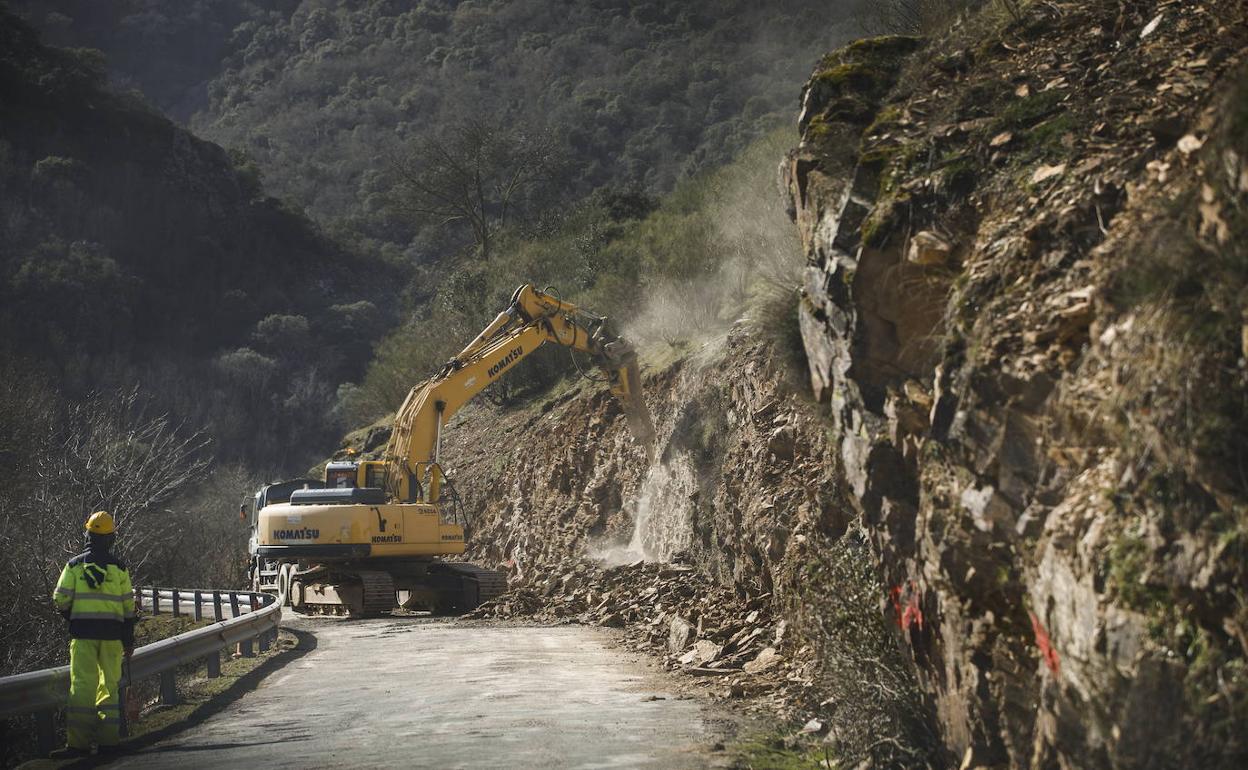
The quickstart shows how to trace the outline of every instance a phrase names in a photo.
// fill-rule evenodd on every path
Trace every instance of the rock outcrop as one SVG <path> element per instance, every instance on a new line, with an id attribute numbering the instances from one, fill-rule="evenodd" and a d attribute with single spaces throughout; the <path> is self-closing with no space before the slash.
<path id="1" fill-rule="evenodd" d="M 799 315 L 814 393 L 831 412 L 834 462 L 871 534 L 880 572 L 892 595 L 900 634 L 950 757 L 964 767 L 1237 767 L 1248 761 L 1244 538 L 1248 525 L 1247 374 L 1242 341 L 1248 272 L 1243 237 L 1248 234 L 1248 78 L 1244 5 L 1214 0 L 1176 4 L 1127 0 L 1115 4 L 1035 3 L 1015 22 L 981 13 L 911 56 L 917 42 L 893 37 L 857 43 L 826 57 L 803 92 L 800 145 L 782 167 L 808 260 Z"/>

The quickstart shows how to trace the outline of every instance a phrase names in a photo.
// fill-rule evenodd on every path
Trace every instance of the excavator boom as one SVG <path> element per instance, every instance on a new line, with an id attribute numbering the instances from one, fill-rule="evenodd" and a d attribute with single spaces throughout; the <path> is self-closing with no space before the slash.
<path id="1" fill-rule="evenodd" d="M 643 396 L 636 354 L 629 343 L 608 333 L 605 319 L 588 315 L 575 306 L 525 284 L 516 290 L 508 307 L 437 374 L 412 389 L 398 413 L 384 457 L 391 480 L 414 476 L 427 492 L 426 500 L 436 502 L 440 486 L 440 442 L 442 426 L 468 401 L 546 343 L 555 343 L 591 356 L 605 374 L 612 393 L 620 399 L 631 431 L 648 454 L 656 436 Z"/>

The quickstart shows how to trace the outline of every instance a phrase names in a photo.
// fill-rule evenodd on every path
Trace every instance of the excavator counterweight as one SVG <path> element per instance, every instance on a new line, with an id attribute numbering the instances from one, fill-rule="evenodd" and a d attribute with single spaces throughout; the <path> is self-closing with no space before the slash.
<path id="1" fill-rule="evenodd" d="M 626 341 L 609 333 L 606 321 L 527 284 L 517 289 L 508 306 L 483 331 L 433 376 L 412 388 L 396 415 L 389 441 L 380 459 L 330 462 L 322 480 L 300 479 L 265 486 L 256 493 L 253 505 L 252 580 L 257 590 L 284 592 L 295 610 L 367 616 L 388 612 L 396 606 L 443 611 L 466 611 L 506 590 L 505 574 L 448 558 L 465 553 L 464 524 L 457 497 L 442 465 L 442 432 L 448 420 L 475 396 L 544 344 L 554 343 L 591 357 L 622 406 L 630 430 L 649 455 L 656 435 L 644 401 L 636 353 Z"/>

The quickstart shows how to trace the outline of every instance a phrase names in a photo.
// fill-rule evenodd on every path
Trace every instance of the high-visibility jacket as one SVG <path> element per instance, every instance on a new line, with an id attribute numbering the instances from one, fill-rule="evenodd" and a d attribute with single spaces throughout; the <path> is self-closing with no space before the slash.
<path id="1" fill-rule="evenodd" d="M 70 637 L 82 639 L 120 640 L 126 648 L 133 646 L 133 635 L 136 618 L 133 590 L 125 564 L 107 551 L 94 550 L 83 553 L 70 560 L 62 571 L 53 599 L 56 606 L 69 621 Z"/>

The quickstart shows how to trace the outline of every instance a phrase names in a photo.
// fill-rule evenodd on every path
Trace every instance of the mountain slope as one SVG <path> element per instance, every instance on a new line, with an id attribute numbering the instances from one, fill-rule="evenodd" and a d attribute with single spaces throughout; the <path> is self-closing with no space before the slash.
<path id="1" fill-rule="evenodd" d="M 196 130 L 228 147 L 241 148 L 255 159 L 276 191 L 300 204 L 318 221 L 344 224 L 425 260 L 441 258 L 449 243 L 393 214 L 395 195 L 390 163 L 411 144 L 460 125 L 467 118 L 553 135 L 568 164 L 561 169 L 553 202 L 563 203 L 604 186 L 639 186 L 652 193 L 667 190 L 676 179 L 725 162 L 792 108 L 790 84 L 801 79 L 813 58 L 844 37 L 848 11 L 858 3 L 787 0 L 763 5 L 735 0 L 696 3 L 595 1 L 491 0 L 487 2 L 347 3 L 307 0 L 289 14 L 246 23 L 236 30 L 236 47 L 211 89 L 212 106 L 194 119 Z"/>
<path id="2" fill-rule="evenodd" d="M 132 98 L 111 94 L 104 86 L 103 64 L 94 52 L 43 47 L 31 29 L 9 14 L 0 15 L 0 202 L 0 321 L 6 353 L 44 363 L 72 394 L 143 380 L 166 408 L 198 425 L 210 424 L 223 453 L 273 461 L 308 452 L 281 445 L 310 435 L 291 418 L 302 409 L 324 410 L 337 383 L 358 373 L 369 354 L 368 339 L 351 325 L 381 325 L 389 291 L 386 269 L 327 240 L 305 219 L 264 194 L 253 175 L 234 166 L 222 148 L 194 137 Z M 254 448 L 241 443 L 256 429 L 273 436 Z M 322 335 L 314 351 L 308 335 Z"/>
<path id="3" fill-rule="evenodd" d="M 107 56 L 110 80 L 118 90 L 137 89 L 153 104 L 180 124 L 186 124 L 194 113 L 208 105 L 208 84 L 219 74 L 234 30 L 240 23 L 263 16 L 259 3 L 248 0 L 112 0 L 103 3 L 92 0 L 5 0 L 11 8 L 41 33 L 44 43 L 60 47 L 80 47 L 100 50 Z M 294 0 L 283 2 L 268 0 L 263 5 L 272 8 L 292 5 Z"/>

